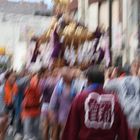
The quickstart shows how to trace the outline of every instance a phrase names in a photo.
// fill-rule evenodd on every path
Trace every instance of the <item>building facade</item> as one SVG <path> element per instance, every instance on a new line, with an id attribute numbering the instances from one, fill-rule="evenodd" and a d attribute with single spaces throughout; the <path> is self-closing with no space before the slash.
<path id="1" fill-rule="evenodd" d="M 27 60 L 26 53 L 29 46 L 29 42 L 32 36 L 34 35 L 38 36 L 42 35 L 42 33 L 46 31 L 49 26 L 51 19 L 50 9 L 49 9 L 47 4 L 40 2 L 32 1 L 32 3 L 28 1 L 14 0 L 0 0 L 0 32 L 1 30 L 0 39 L 0 48 L 3 47 L 5 48 L 5 54 L 11 58 L 11 64 L 14 69 L 19 70 L 21 69 L 24 64 Z M 36 15 L 37 12 L 41 14 Z M 41 13 L 45 15 L 46 16 L 42 16 Z"/>
<path id="2" fill-rule="evenodd" d="M 94 31 L 98 25 L 99 26 L 104 27 L 104 29 L 108 29 L 107 28 L 111 29 L 111 37 L 110 35 L 111 43 L 111 47 L 110 45 L 113 54 L 113 58 L 122 57 L 123 64 L 132 62 L 137 52 L 138 47 L 140 47 L 140 40 L 139 42 L 140 36 L 140 8 L 140 1 L 138 0 L 78 0 L 78 18 L 81 22 L 85 23 L 86 26 L 88 26 L 89 30 Z M 111 3 L 111 8 L 110 5 L 110 1 Z"/>

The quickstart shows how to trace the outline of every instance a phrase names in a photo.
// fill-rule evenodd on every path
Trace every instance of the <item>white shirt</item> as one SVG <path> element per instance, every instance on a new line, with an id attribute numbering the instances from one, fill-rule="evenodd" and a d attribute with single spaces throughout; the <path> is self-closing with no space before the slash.
<path id="1" fill-rule="evenodd" d="M 117 93 L 121 104 L 125 114 L 127 115 L 128 122 L 130 126 L 130 127 L 135 128 L 139 128 L 140 126 L 140 78 L 138 77 L 128 76 L 121 79 L 118 78 L 118 79 L 111 80 L 105 83 L 105 86 L 104 86 L 106 90 L 113 90 Z"/>

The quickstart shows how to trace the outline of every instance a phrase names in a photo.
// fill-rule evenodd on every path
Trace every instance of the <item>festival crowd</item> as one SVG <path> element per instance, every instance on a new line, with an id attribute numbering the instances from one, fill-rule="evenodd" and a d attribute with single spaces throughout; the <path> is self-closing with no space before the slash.
<path id="1" fill-rule="evenodd" d="M 15 140 L 138 140 L 140 131 L 139 132 L 140 124 L 140 59 L 135 59 L 132 63 L 130 67 L 113 67 L 106 69 L 101 66 L 93 66 L 83 71 L 82 71 L 76 67 L 66 67 L 50 69 L 42 68 L 36 73 L 32 73 L 26 70 L 24 70 L 19 73 L 9 70 L 0 74 L 0 140 L 5 140 L 7 135 L 13 135 Z"/>

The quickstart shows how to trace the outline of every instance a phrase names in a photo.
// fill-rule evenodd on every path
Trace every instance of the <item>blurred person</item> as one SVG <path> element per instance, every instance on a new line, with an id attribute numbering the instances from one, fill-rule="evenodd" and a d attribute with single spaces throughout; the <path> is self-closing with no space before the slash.
<path id="1" fill-rule="evenodd" d="M 15 97 L 18 91 L 18 87 L 16 83 L 16 77 L 15 73 L 11 72 L 7 72 L 5 76 L 6 82 L 5 80 L 4 91 L 4 96 L 5 106 L 7 107 L 5 107 L 8 113 L 9 114 L 11 115 L 10 120 L 11 118 L 8 130 L 8 135 L 11 135 L 12 134 L 14 129 L 13 128 L 15 116 L 15 106 L 14 108 Z"/>
<path id="2" fill-rule="evenodd" d="M 130 73 L 130 64 L 127 62 L 126 62 L 123 67 L 124 67 L 125 71 L 126 70 L 128 76 Z"/>
<path id="3" fill-rule="evenodd" d="M 62 138 L 62 140 L 117 140 L 115 139 L 122 140 L 133 140 L 133 136 L 129 130 L 125 116 L 122 111 L 117 99 L 115 95 L 107 92 L 103 90 L 104 78 L 104 74 L 99 68 L 93 67 L 95 68 L 89 68 L 89 69 L 86 74 L 86 76 L 88 80 L 88 87 L 78 96 L 77 96 L 73 102 L 69 115 L 64 132 Z"/>
<path id="4" fill-rule="evenodd" d="M 109 91 L 116 91 L 114 92 L 118 95 L 119 99 L 120 102 L 125 114 L 126 114 L 129 125 L 129 126 L 133 131 L 135 138 L 135 140 L 137 140 L 139 128 L 140 128 L 140 93 L 140 78 L 138 74 L 139 70 L 140 63 L 139 65 L 139 63 L 140 61 L 134 60 L 131 67 L 131 71 L 132 75 L 130 76 L 126 76 L 121 78 L 121 79 L 117 77 L 113 77 L 115 78 L 110 80 L 110 76 L 109 78 L 110 73 L 106 73 L 106 78 L 105 89 Z"/>
<path id="5" fill-rule="evenodd" d="M 139 128 L 138 136 L 138 140 L 140 140 L 140 130 Z M 140 69 L 139 67 L 138 75 L 140 78 Z"/>
<path id="6" fill-rule="evenodd" d="M 49 123 L 49 120 L 47 115 L 48 111 L 48 109 L 49 99 L 47 99 L 51 97 L 49 97 L 50 95 L 50 91 L 46 89 L 48 89 L 47 83 L 47 79 L 49 75 L 50 74 L 48 70 L 46 70 L 46 71 L 42 73 L 40 81 L 39 85 L 40 83 L 41 95 L 41 99 L 42 103 L 41 108 L 41 117 L 40 119 L 41 123 L 40 123 L 42 138 L 43 140 L 47 139 L 46 140 L 48 139 Z"/>
<path id="7" fill-rule="evenodd" d="M 79 70 L 81 69 L 74 69 L 73 71 L 74 75 L 73 73 L 74 77 L 74 85 L 77 93 L 79 93 L 86 87 L 87 81 L 87 80 L 84 76 L 83 72 L 81 71 Z"/>
<path id="8" fill-rule="evenodd" d="M 0 81 L 0 140 L 4 140 L 5 138 L 5 136 L 8 124 L 8 115 L 5 109 L 4 94 L 4 81 L 5 73 L 3 76 L 3 79 L 0 79 L 3 81 Z"/>
<path id="9" fill-rule="evenodd" d="M 44 74 L 42 79 L 44 79 L 44 83 L 42 83 L 42 102 L 41 117 L 42 118 L 41 121 L 42 126 L 43 138 L 45 140 L 49 140 L 50 135 L 49 131 L 50 132 L 51 125 L 50 120 L 48 115 L 49 111 L 48 108 L 52 94 L 57 83 L 59 79 L 59 68 L 58 70 L 57 68 L 52 71 L 53 72 L 46 71 L 45 74 Z"/>
<path id="10" fill-rule="evenodd" d="M 73 73 L 72 73 L 70 68 L 66 67 L 64 67 L 61 72 L 62 76 L 62 77 L 57 84 L 55 88 L 52 96 L 50 101 L 49 108 L 49 115 L 53 126 L 52 131 L 52 137 L 51 135 L 52 140 L 60 140 L 61 138 L 62 133 L 65 126 L 65 124 L 67 120 L 68 115 L 71 105 L 72 102 L 76 94 L 76 91 L 73 85 Z"/>
<path id="11" fill-rule="evenodd" d="M 24 70 L 20 72 L 16 81 L 18 88 L 18 92 L 16 96 L 15 97 L 15 103 L 14 101 L 15 109 L 15 121 L 16 119 L 15 124 L 15 140 L 21 140 L 22 138 L 22 132 L 23 128 L 22 130 L 23 127 L 21 119 L 21 109 L 22 103 L 24 96 L 25 90 L 28 85 L 30 80 L 30 76 L 28 74 L 27 76 Z"/>
<path id="12" fill-rule="evenodd" d="M 119 67 L 111 67 L 105 70 L 105 79 L 104 86 L 106 86 L 106 84 L 110 81 L 114 79 L 116 79 L 120 80 L 129 75 L 127 70 L 125 68 Z"/>
<path id="13" fill-rule="evenodd" d="M 31 80 L 29 85 L 28 85 L 24 95 L 24 98 L 22 104 L 22 116 L 23 126 L 24 136 L 24 140 L 31 140 L 29 139 L 38 140 L 39 138 L 39 125 L 41 109 L 40 99 L 41 95 L 39 85 L 39 81 L 38 76 L 33 76 Z"/>
<path id="14" fill-rule="evenodd" d="M 131 65 L 131 75 L 136 76 L 138 75 L 138 71 L 140 66 L 140 59 L 139 58 L 135 58 L 137 59 L 134 59 Z"/>
<path id="15" fill-rule="evenodd" d="M 136 56 L 136 60 L 135 58 L 133 62 L 132 61 L 131 70 L 131 74 L 135 76 L 138 75 L 136 76 L 140 77 L 140 57 L 138 56 Z M 135 135 L 137 136 L 138 134 L 138 140 L 140 140 L 140 128 L 139 130 L 137 129 L 135 130 L 134 131 Z M 138 131 L 139 131 L 139 132 L 138 133 Z"/>
<path id="16" fill-rule="evenodd" d="M 112 67 L 106 70 L 106 71 L 104 72 L 109 74 L 109 79 L 120 78 L 124 77 L 129 74 L 128 73 L 127 69 L 124 68 L 120 66 L 118 67 Z"/>

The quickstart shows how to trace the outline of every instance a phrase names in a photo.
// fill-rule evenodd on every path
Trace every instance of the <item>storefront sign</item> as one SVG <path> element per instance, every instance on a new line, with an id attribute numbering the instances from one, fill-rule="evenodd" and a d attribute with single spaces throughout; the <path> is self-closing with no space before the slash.
<path id="1" fill-rule="evenodd" d="M 0 48 L 0 55 L 4 55 L 5 53 L 5 48 Z"/>

